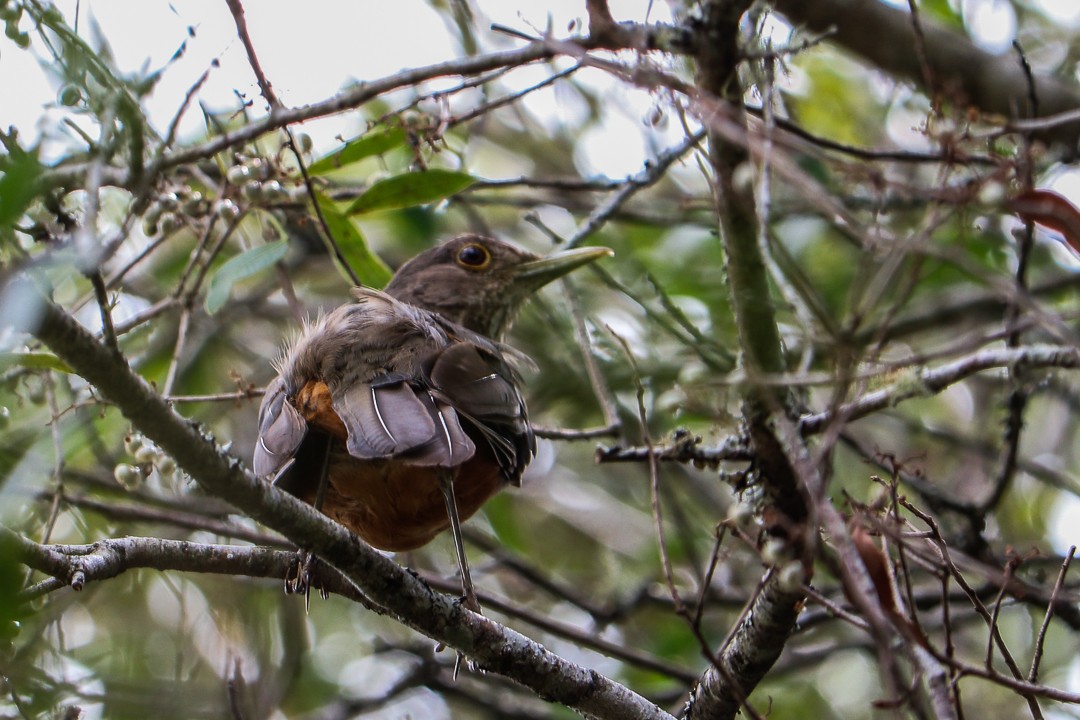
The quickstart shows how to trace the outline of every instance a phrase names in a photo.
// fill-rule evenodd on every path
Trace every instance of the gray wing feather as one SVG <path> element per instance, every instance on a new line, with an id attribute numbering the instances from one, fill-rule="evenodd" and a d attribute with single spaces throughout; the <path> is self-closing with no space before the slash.
<path id="1" fill-rule="evenodd" d="M 430 392 L 426 392 L 426 397 L 422 398 L 436 426 L 435 436 L 414 455 L 410 455 L 410 462 L 419 465 L 429 466 L 452 467 L 462 464 L 475 454 L 475 444 L 462 428 L 458 412 L 449 404 L 439 399 Z"/>
<path id="2" fill-rule="evenodd" d="M 260 408 L 259 419 L 259 435 L 256 442 L 253 463 L 253 470 L 257 476 L 264 477 L 280 474 L 291 461 L 307 433 L 307 423 L 295 408 L 287 402 L 282 380 L 279 376 L 269 385 Z"/>
<path id="3" fill-rule="evenodd" d="M 436 401 L 453 408 L 456 415 L 473 427 L 488 444 L 498 461 L 506 477 L 514 484 L 518 484 L 524 468 L 535 453 L 535 438 L 528 424 L 525 405 L 516 385 L 518 377 L 511 367 L 496 355 L 470 342 L 462 342 L 451 346 L 426 362 L 427 379 L 432 387 L 431 393 Z"/>
<path id="4" fill-rule="evenodd" d="M 333 395 L 334 408 L 348 431 L 347 449 L 352 456 L 362 459 L 384 458 L 402 454 L 429 443 L 436 434 L 435 422 L 413 389 L 403 379 L 389 376 L 371 383 L 357 383 Z"/>
<path id="5" fill-rule="evenodd" d="M 437 357 L 431 367 L 429 374 L 431 384 L 453 402 L 454 406 L 477 418 L 497 418 L 504 421 L 512 421 L 523 416 L 523 404 L 520 394 L 513 383 L 514 377 L 508 368 L 497 365 L 485 357 L 475 345 L 468 343 L 459 343 L 448 348 Z"/>

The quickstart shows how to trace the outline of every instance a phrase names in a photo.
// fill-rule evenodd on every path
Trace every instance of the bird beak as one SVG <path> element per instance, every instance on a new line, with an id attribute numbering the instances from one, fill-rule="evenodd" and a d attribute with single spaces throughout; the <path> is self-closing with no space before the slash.
<path id="1" fill-rule="evenodd" d="M 579 267 L 605 257 L 613 256 L 615 251 L 605 247 L 588 247 L 568 250 L 520 264 L 513 269 L 515 282 L 531 291 L 539 288 Z"/>

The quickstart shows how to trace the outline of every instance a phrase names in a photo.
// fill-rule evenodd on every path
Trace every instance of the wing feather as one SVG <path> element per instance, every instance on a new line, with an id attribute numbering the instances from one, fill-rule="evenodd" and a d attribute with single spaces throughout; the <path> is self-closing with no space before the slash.
<path id="1" fill-rule="evenodd" d="M 425 391 L 424 403 L 437 427 L 436 435 L 415 454 L 409 456 L 409 463 L 426 466 L 454 467 L 463 463 L 474 455 L 476 448 L 475 444 L 462 427 L 458 411 L 448 403 L 438 398 L 430 391 Z"/>
<path id="2" fill-rule="evenodd" d="M 434 420 L 412 387 L 399 375 L 387 375 L 368 383 L 357 383 L 336 393 L 333 398 L 333 406 L 348 431 L 347 448 L 350 454 L 361 459 L 386 458 L 406 453 L 428 443 L 435 436 L 436 428 Z"/>
<path id="3" fill-rule="evenodd" d="M 508 479 L 517 485 L 525 467 L 535 453 L 535 438 L 528 423 L 525 405 L 517 386 L 518 375 L 498 355 L 471 342 L 458 342 L 430 358 L 425 365 L 425 376 L 432 388 L 431 395 L 436 402 L 452 407 L 457 415 L 474 429 L 474 438 L 485 441 Z"/>
<path id="4" fill-rule="evenodd" d="M 308 428 L 306 421 L 287 400 L 282 380 L 279 376 L 267 388 L 259 413 L 259 435 L 256 442 L 252 468 L 257 476 L 266 477 L 280 473 L 292 459 L 306 436 Z"/>
<path id="5" fill-rule="evenodd" d="M 474 344 L 462 342 L 449 347 L 435 358 L 428 374 L 432 386 L 451 400 L 454 406 L 477 418 L 503 418 L 510 420 L 521 417 L 523 413 L 523 403 L 515 384 L 515 377 L 506 365 L 490 354 L 484 353 Z"/>

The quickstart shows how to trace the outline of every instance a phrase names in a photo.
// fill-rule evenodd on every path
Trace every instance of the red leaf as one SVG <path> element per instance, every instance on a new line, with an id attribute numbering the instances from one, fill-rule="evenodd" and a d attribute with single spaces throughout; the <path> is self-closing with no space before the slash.
<path id="1" fill-rule="evenodd" d="M 1020 194 L 1007 201 L 1006 207 L 1025 221 L 1035 223 L 1061 234 L 1068 247 L 1080 257 L 1080 210 L 1067 199 L 1054 191 L 1043 189 L 1034 189 Z"/>

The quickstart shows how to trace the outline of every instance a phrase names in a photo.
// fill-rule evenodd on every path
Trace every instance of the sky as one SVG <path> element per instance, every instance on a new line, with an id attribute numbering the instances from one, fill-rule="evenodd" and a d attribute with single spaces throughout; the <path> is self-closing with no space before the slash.
<path id="1" fill-rule="evenodd" d="M 382 2 L 378 13 L 371 13 L 369 4 L 334 0 L 307 0 L 303 13 L 278 11 L 278 7 L 248 1 L 246 17 L 250 34 L 266 74 L 284 103 L 293 106 L 325 99 L 356 80 L 379 78 L 406 68 L 433 64 L 461 54 L 441 15 L 419 0 L 405 0 L 392 7 Z M 79 30 L 83 38 L 106 37 L 119 67 L 127 72 L 168 67 L 145 106 L 156 128 L 166 128 L 185 94 L 215 59 L 219 62 L 197 97 L 214 109 L 237 107 L 236 91 L 254 100 L 258 111 L 265 108 L 224 0 L 186 0 L 182 4 L 159 1 L 82 0 Z M 26 140 L 61 132 L 61 111 L 44 109 L 57 100 L 58 89 L 40 64 L 41 44 L 35 36 L 31 52 L 22 52 L 0 39 L 0 86 L 11 101 L 0 114 L 1 126 L 15 125 Z M 608 126 L 587 144 L 592 157 L 581 158 L 584 172 L 620 177 L 639 171 L 650 152 L 641 139 L 641 122 L 653 102 L 645 93 L 629 93 L 620 92 L 621 108 L 608 112 Z M 494 22 L 535 34 L 550 26 L 556 35 L 564 34 L 572 21 L 582 22 L 584 3 L 579 0 L 557 0 L 541 3 L 509 3 L 502 0 L 479 2 L 482 29 Z M 352 137 L 361 129 L 355 112 L 304 124 L 303 130 L 313 138 L 317 150 L 328 151 L 338 144 L 337 137 Z M 645 21 L 648 2 L 625 0 L 610 3 L 618 18 Z M 529 110 L 541 117 L 562 111 L 551 92 L 527 101 Z M 484 51 L 520 46 L 521 41 L 486 31 L 479 33 Z M 198 136 L 204 129 L 198 108 L 186 114 L 180 126 L 181 138 Z M 514 74 L 521 87 L 545 77 L 544 68 L 527 68 Z M 70 23 L 75 16 L 76 0 L 61 0 L 56 3 Z M 648 18 L 671 21 L 666 3 L 656 3 Z M 616 83 L 597 72 L 585 80 L 615 91 Z M 56 158 L 63 146 L 44 143 L 44 159 Z M 185 53 L 173 63 L 170 59 L 182 45 Z M 401 43 L 386 40 L 405 36 Z M 518 12 L 519 5 L 535 9 Z"/>

